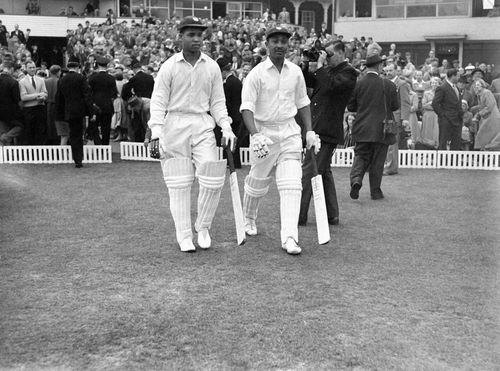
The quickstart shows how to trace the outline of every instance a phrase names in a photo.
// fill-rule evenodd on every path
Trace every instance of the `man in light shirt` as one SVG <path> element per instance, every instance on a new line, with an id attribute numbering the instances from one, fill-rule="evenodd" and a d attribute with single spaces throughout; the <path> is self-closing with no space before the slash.
<path id="1" fill-rule="evenodd" d="M 46 102 L 48 95 L 44 79 L 35 75 L 36 71 L 36 64 L 31 61 L 26 63 L 27 75 L 19 81 L 20 94 L 23 105 L 24 131 L 24 143 L 30 145 L 41 145 L 45 143 L 47 133 L 46 110 L 45 102 Z"/>
<path id="2" fill-rule="evenodd" d="M 197 250 L 192 241 L 191 210 L 191 187 L 195 177 L 195 170 L 199 181 L 198 212 L 195 228 L 198 234 L 197 242 L 200 248 L 205 249 L 211 247 L 211 239 L 209 232 L 220 197 L 226 173 L 226 160 L 218 161 L 216 142 L 213 130 L 216 124 L 222 128 L 222 144 L 234 149 L 236 138 L 231 129 L 231 120 L 227 112 L 222 77 L 218 64 L 212 59 L 200 51 L 202 44 L 202 33 L 207 28 L 198 18 L 189 16 L 180 21 L 179 30 L 183 50 L 170 58 L 162 65 L 156 79 L 150 105 L 150 119 L 148 123 L 151 130 L 151 138 L 150 149 L 152 157 L 161 158 L 162 169 L 170 200 L 170 210 L 175 223 L 176 235 L 181 251 L 190 252 Z"/>
<path id="3" fill-rule="evenodd" d="M 244 122 L 251 136 L 250 142 L 251 154 L 251 169 L 245 180 L 244 207 L 246 222 L 246 231 L 248 235 L 257 235 L 256 222 L 258 207 L 262 198 L 268 191 L 271 180 L 270 172 L 276 165 L 276 182 L 280 197 L 281 233 L 281 247 L 290 254 L 301 254 L 301 249 L 298 245 L 298 221 L 302 188 L 301 180 L 302 176 L 301 160 L 302 156 L 302 146 L 301 129 L 294 119 L 298 112 L 305 126 L 307 148 L 315 147 L 316 153 L 319 149 L 319 139 L 311 128 L 310 100 L 307 95 L 305 82 L 301 69 L 285 59 L 291 34 L 283 27 L 275 27 L 266 33 L 266 43 L 269 53 L 269 58 L 259 64 L 250 71 L 243 86 L 241 110 Z"/>

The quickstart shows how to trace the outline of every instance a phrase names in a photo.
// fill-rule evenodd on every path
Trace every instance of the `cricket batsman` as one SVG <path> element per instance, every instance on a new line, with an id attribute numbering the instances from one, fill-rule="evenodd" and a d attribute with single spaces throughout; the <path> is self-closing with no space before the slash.
<path id="1" fill-rule="evenodd" d="M 189 16 L 181 21 L 178 28 L 182 45 L 182 51 L 169 58 L 160 68 L 153 90 L 150 109 L 151 115 L 148 125 L 151 130 L 150 152 L 152 157 L 160 158 L 164 179 L 169 193 L 170 209 L 175 225 L 177 241 L 182 252 L 192 252 L 196 250 L 192 240 L 191 207 L 191 187 L 196 175 L 199 181 L 198 212 L 194 227 L 197 233 L 197 243 L 200 248 L 205 249 L 211 247 L 211 238 L 209 232 L 219 201 L 226 174 L 226 160 L 218 161 L 215 136 L 213 131 L 216 122 L 222 129 L 222 143 L 234 150 L 236 138 L 231 129 L 231 120 L 227 112 L 222 78 L 218 64 L 211 58 L 200 52 L 203 31 L 207 28 L 198 18 Z"/>
<path id="2" fill-rule="evenodd" d="M 256 219 L 260 200 L 267 194 L 271 180 L 270 172 L 276 165 L 276 182 L 280 197 L 281 235 L 281 246 L 289 254 L 295 255 L 302 253 L 298 243 L 298 221 L 302 188 L 302 170 L 301 166 L 302 152 L 301 127 L 295 122 L 295 117 L 298 112 L 305 126 L 306 132 L 306 144 L 308 149 L 314 146 L 316 153 L 320 147 L 320 140 L 311 127 L 310 101 L 307 94 L 305 81 L 301 69 L 285 58 L 291 34 L 285 28 L 277 27 L 268 30 L 266 36 L 266 45 L 270 56 L 251 70 L 244 82 L 242 92 L 242 103 L 240 109 L 245 124 L 250 133 L 251 167 L 249 174 L 245 179 L 243 212 L 246 220 L 246 234 L 257 235 Z"/>

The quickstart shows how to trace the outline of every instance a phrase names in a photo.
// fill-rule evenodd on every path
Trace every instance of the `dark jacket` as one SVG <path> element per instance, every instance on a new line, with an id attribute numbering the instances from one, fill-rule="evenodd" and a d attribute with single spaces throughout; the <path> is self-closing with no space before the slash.
<path id="1" fill-rule="evenodd" d="M 122 93 L 122 98 L 127 101 L 132 95 L 132 89 L 137 97 L 151 98 L 152 93 L 154 86 L 154 79 L 151 75 L 147 74 L 142 71 L 140 71 L 129 80 L 127 84 L 124 85 Z"/>
<path id="2" fill-rule="evenodd" d="M 225 94 L 227 111 L 233 122 L 233 125 L 237 125 L 243 123 L 242 116 L 240 110 L 241 102 L 241 98 L 242 84 L 240 80 L 233 75 L 229 75 L 224 84 L 224 92 Z"/>
<path id="3" fill-rule="evenodd" d="M 56 118 L 59 120 L 64 120 L 77 119 L 93 115 L 92 102 L 90 91 L 90 88 L 86 79 L 82 74 L 72 71 L 70 71 L 59 80 L 56 96 Z"/>
<path id="4" fill-rule="evenodd" d="M 393 112 L 399 109 L 399 103 L 395 84 L 388 80 L 383 79 L 374 73 L 366 73 L 368 74 L 358 81 L 351 99 L 346 108 L 351 112 L 357 112 L 356 118 L 353 124 L 352 133 L 353 142 L 366 142 L 385 143 L 383 129 L 383 122 L 387 112 Z M 384 107 L 384 91 L 385 93 L 386 107 Z"/>
<path id="5" fill-rule="evenodd" d="M 463 115 L 462 111 L 460 94 L 457 96 L 451 85 L 446 80 L 442 85 L 437 88 L 432 102 L 432 106 L 438 117 L 440 123 L 448 122 L 451 125 L 458 126 L 462 126 L 462 119 Z"/>
<path id="6" fill-rule="evenodd" d="M 21 110 L 19 105 L 20 99 L 20 91 L 19 84 L 11 75 L 4 73 L 0 73 L 0 121 L 4 121 L 21 120 Z"/>
<path id="7" fill-rule="evenodd" d="M 105 71 L 100 71 L 91 75 L 88 80 L 91 91 L 92 98 L 93 102 L 97 105 L 103 114 L 113 114 L 114 112 L 113 101 L 116 97 L 118 93 L 116 85 L 116 81 L 110 74 Z"/>
<path id="8" fill-rule="evenodd" d="M 26 44 L 26 39 L 24 34 L 23 31 L 19 30 L 15 30 L 11 32 L 11 38 L 15 36 L 17 36 L 19 43 Z"/>
<path id="9" fill-rule="evenodd" d="M 344 142 L 344 133 L 343 124 L 345 108 L 354 90 L 356 84 L 358 73 L 348 62 L 343 62 L 334 67 L 329 66 L 319 69 L 313 73 L 305 72 L 306 86 L 314 89 L 311 98 L 312 129 L 320 136 L 321 141 L 328 143 L 341 144 Z"/>

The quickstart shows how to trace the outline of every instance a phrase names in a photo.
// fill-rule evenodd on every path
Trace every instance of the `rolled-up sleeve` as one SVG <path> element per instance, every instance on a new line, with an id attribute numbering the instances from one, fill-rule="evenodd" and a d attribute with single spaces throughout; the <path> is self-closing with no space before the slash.
<path id="1" fill-rule="evenodd" d="M 247 76 L 244 82 L 242 89 L 242 100 L 240 108 L 240 113 L 244 110 L 248 110 L 252 112 L 255 112 L 257 98 L 258 92 L 258 83 L 257 74 L 252 70 Z"/>
<path id="2" fill-rule="evenodd" d="M 172 70 L 173 66 L 169 63 L 166 62 L 160 69 L 155 82 L 150 104 L 150 120 L 148 121 L 148 125 L 151 129 L 153 139 L 154 138 L 160 136 L 161 129 L 164 124 L 164 120 L 167 110 L 170 93 L 170 85 Z"/>
<path id="3" fill-rule="evenodd" d="M 298 81 L 296 85 L 296 101 L 295 103 L 298 109 L 300 109 L 310 104 L 310 100 L 307 94 L 307 90 L 305 82 L 305 80 L 302 74 L 301 74 L 297 76 L 298 80 Z"/>

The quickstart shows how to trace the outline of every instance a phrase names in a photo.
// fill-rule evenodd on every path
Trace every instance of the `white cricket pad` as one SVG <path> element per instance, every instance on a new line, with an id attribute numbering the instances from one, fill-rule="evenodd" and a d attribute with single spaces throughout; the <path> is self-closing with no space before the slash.
<path id="1" fill-rule="evenodd" d="M 194 178 L 194 170 L 192 162 L 189 158 L 175 158 L 164 161 L 162 168 L 166 185 L 169 193 L 170 203 L 170 209 L 174 222 L 176 230 L 176 238 L 179 245 L 185 238 L 192 238 L 191 217 L 191 189 Z"/>
<path id="2" fill-rule="evenodd" d="M 301 162 L 294 160 L 288 160 L 278 163 L 276 171 L 276 182 L 280 197 L 281 234 L 281 239 L 282 243 L 285 243 L 288 237 L 292 237 L 298 243 L 298 220 L 299 216 L 302 187 L 302 180 L 301 182 L 302 173 Z"/>
<path id="3" fill-rule="evenodd" d="M 254 220 L 257 218 L 258 208 L 261 198 L 267 194 L 269 190 L 269 185 L 272 179 L 271 177 L 261 178 L 256 178 L 249 175 L 245 178 L 244 192 L 243 207 L 243 211 L 246 218 Z"/>
<path id="4" fill-rule="evenodd" d="M 197 175 L 200 187 L 198 198 L 198 215 L 195 224 L 195 228 L 198 232 L 203 229 L 210 229 L 220 198 L 221 191 L 224 184 L 226 171 L 226 160 L 222 160 L 220 161 L 213 161 L 202 163 L 197 170 Z"/>

